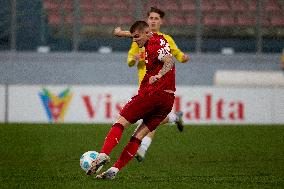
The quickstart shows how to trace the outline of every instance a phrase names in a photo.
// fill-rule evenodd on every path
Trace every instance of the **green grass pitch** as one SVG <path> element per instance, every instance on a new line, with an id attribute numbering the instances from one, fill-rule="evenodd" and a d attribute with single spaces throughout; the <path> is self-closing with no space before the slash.
<path id="1" fill-rule="evenodd" d="M 136 188 L 218 188 L 284 188 L 284 126 L 186 126 L 183 133 L 179 133 L 177 129 L 168 125 L 159 127 L 155 138 L 144 162 L 139 164 L 134 158 L 118 175 L 114 181 L 97 180 L 92 176 L 86 176 L 79 166 L 79 158 L 86 150 L 99 150 L 111 125 L 60 124 L 0 124 L 0 188 L 111 188 L 131 189 Z M 120 143 L 111 155 L 111 164 L 106 165 L 103 170 L 109 167 L 117 158 L 136 126 L 132 126 L 125 131 Z"/>

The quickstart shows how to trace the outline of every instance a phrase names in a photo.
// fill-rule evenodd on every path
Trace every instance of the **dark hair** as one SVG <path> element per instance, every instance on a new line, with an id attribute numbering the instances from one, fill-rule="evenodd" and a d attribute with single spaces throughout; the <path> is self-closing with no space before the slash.
<path id="1" fill-rule="evenodd" d="M 136 21 L 130 28 L 130 33 L 134 33 L 136 30 L 140 30 L 139 31 L 144 29 L 150 26 L 144 21 Z"/>
<path id="2" fill-rule="evenodd" d="M 161 18 L 164 18 L 165 14 L 165 12 L 155 7 L 151 7 L 150 10 L 151 11 L 148 11 L 147 15 L 149 18 L 150 13 L 154 12 L 155 13 L 159 14 Z"/>

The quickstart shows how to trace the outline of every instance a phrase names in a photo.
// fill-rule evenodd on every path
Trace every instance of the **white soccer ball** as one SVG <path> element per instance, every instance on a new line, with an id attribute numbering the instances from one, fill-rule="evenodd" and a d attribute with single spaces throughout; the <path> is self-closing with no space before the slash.
<path id="1" fill-rule="evenodd" d="M 88 151 L 86 152 L 81 156 L 80 161 L 80 167 L 86 172 L 88 171 L 91 166 L 92 162 L 95 161 L 99 154 L 98 152 L 94 151 Z"/>

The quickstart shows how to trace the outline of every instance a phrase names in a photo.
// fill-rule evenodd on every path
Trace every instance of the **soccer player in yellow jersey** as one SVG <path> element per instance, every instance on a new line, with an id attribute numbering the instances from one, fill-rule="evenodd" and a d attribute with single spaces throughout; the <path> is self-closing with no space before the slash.
<path id="1" fill-rule="evenodd" d="M 165 34 L 160 32 L 160 28 L 163 23 L 163 19 L 165 15 L 163 11 L 152 6 L 150 10 L 147 14 L 147 23 L 149 24 L 151 32 L 157 33 L 164 36 L 164 37 L 170 45 L 171 53 L 180 63 L 185 63 L 189 60 L 189 56 L 182 52 L 176 45 L 174 41 L 171 36 Z M 127 61 L 130 68 L 136 64 L 137 64 L 138 74 L 138 78 L 139 86 L 146 72 L 145 57 L 145 47 L 139 48 L 137 44 L 133 42 L 130 49 L 128 53 L 128 57 Z M 146 151 L 147 151 L 153 139 L 155 134 L 155 130 L 144 137 L 136 155 L 137 160 L 140 162 L 145 158 Z M 179 131 L 183 131 L 182 116 L 182 112 L 177 112 L 175 113 L 170 113 L 161 124 L 170 123 L 176 123 Z M 123 31 L 120 27 L 116 27 L 114 31 L 114 35 L 121 37 L 131 37 L 131 33 L 128 31 Z"/>

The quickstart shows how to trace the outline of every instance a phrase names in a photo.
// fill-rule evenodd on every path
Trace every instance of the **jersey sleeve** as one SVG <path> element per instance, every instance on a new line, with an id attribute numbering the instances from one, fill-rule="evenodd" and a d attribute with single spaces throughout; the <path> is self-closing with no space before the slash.
<path id="1" fill-rule="evenodd" d="M 128 55 L 127 62 L 129 67 L 130 67 L 134 66 L 136 62 L 134 58 L 134 55 L 139 54 L 139 48 L 137 44 L 137 43 L 132 42 L 130 50 L 128 51 Z"/>
<path id="2" fill-rule="evenodd" d="M 183 57 L 184 53 L 179 49 L 171 36 L 167 35 L 165 35 L 165 37 L 167 40 L 170 46 L 171 52 L 174 57 L 180 62 L 184 62 L 183 59 Z"/>

